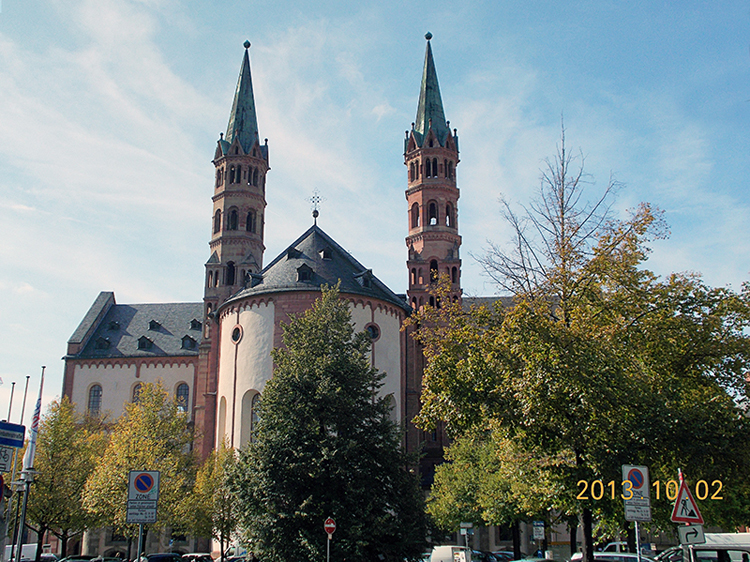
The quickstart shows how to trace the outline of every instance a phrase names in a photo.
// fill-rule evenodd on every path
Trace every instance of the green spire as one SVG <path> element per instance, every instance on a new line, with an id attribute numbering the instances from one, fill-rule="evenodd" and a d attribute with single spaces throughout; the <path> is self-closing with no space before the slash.
<path id="1" fill-rule="evenodd" d="M 256 112 L 252 84 L 248 51 L 250 44 L 249 40 L 244 42 L 245 51 L 235 93 L 226 133 L 226 140 L 230 145 L 237 136 L 244 150 L 248 152 L 258 136 L 258 130 Z"/>
<path id="2" fill-rule="evenodd" d="M 418 107 L 414 131 L 420 134 L 417 138 L 420 146 L 431 125 L 441 146 L 445 146 L 445 142 L 449 132 L 445 117 L 439 86 L 432 53 L 430 41 L 432 34 L 428 32 L 425 36 L 427 40 L 426 52 Z"/>

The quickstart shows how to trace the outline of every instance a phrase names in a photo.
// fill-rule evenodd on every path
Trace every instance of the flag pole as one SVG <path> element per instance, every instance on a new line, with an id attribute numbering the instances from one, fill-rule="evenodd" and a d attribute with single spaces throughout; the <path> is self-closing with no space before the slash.
<path id="1" fill-rule="evenodd" d="M 13 539 L 11 543 L 11 560 L 13 560 L 15 556 L 15 547 L 17 539 L 18 523 L 18 519 L 20 508 L 21 498 L 16 488 L 17 458 L 19 450 L 15 448 L 13 455 L 13 468 L 11 482 L 11 487 L 12 495 L 9 508 L 10 512 L 15 499 L 15 519 L 13 529 Z M 22 408 L 19 423 L 21 425 L 25 424 L 23 420 L 25 413 L 30 375 L 26 376 L 25 388 L 22 403 Z"/>
<path id="2" fill-rule="evenodd" d="M 38 398 L 33 415 L 28 445 L 23 460 L 23 469 L 20 477 L 24 487 L 24 493 L 21 514 L 19 521 L 16 554 L 16 560 L 20 560 L 21 556 L 23 540 L 23 536 L 30 485 L 33 482 L 36 472 L 33 468 L 41 409 L 42 395 L 44 379 L 45 366 L 42 366 L 41 378 Z"/>

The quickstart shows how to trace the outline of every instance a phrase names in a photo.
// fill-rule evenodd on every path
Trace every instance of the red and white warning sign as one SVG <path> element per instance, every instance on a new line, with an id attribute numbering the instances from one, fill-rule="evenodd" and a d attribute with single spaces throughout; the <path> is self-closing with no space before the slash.
<path id="1" fill-rule="evenodd" d="M 681 476 L 680 481 L 680 485 L 676 500 L 671 517 L 671 521 L 677 523 L 685 523 L 702 525 L 704 522 L 699 510 L 697 504 L 690 491 L 686 480 Z"/>

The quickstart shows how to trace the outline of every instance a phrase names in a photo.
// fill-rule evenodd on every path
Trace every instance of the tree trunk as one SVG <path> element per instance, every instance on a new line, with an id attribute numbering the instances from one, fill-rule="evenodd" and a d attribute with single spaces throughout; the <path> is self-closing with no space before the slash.
<path id="1" fill-rule="evenodd" d="M 518 520 L 514 520 L 511 526 L 512 537 L 513 543 L 514 559 L 519 561 L 523 557 L 521 552 L 520 539 L 520 524 Z"/>
<path id="2" fill-rule="evenodd" d="M 47 528 L 43 526 L 36 532 L 38 533 L 36 554 L 35 555 L 35 562 L 40 562 L 43 548 L 44 540 L 44 535 L 46 534 Z M 19 556 L 18 558 L 19 560 L 23 557 Z"/>
<path id="3" fill-rule="evenodd" d="M 584 508 L 582 514 L 583 536 L 583 558 L 584 562 L 594 562 L 594 551 L 592 531 L 592 513 L 590 508 Z"/>
<path id="4" fill-rule="evenodd" d="M 636 553 L 637 549 L 637 546 L 635 532 L 635 527 L 631 522 L 627 522 L 626 528 L 627 536 L 627 546 L 628 552 Z"/>
<path id="5" fill-rule="evenodd" d="M 572 557 L 577 551 L 577 541 L 578 519 L 575 517 L 570 517 L 568 521 L 570 534 L 570 556 Z"/>

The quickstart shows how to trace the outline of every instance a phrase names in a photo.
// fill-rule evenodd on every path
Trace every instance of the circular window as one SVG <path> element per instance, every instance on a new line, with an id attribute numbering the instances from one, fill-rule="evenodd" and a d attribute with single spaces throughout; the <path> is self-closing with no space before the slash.
<path id="1" fill-rule="evenodd" d="M 380 331 L 379 327 L 375 324 L 368 324 L 365 329 L 367 332 L 371 340 L 374 341 L 378 340 L 380 336 Z"/>
<path id="2" fill-rule="evenodd" d="M 231 336 L 232 341 L 236 344 L 241 340 L 243 334 L 242 327 L 238 325 L 234 327 L 232 331 Z"/>

